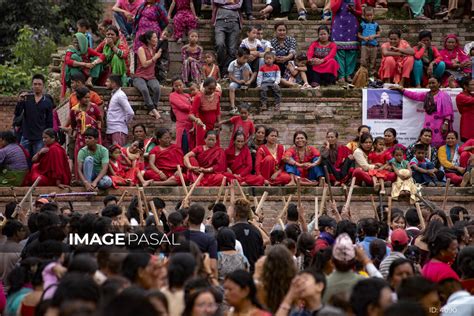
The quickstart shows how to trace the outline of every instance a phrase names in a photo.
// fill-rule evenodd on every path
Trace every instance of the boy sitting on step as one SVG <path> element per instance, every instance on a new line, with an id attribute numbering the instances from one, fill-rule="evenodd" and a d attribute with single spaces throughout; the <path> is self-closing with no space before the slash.
<path id="1" fill-rule="evenodd" d="M 261 109 L 267 109 L 267 93 L 269 89 L 273 91 L 274 96 L 275 100 L 275 110 L 280 112 L 281 94 L 279 85 L 281 77 L 280 69 L 278 65 L 274 64 L 275 58 L 275 54 L 272 52 L 266 52 L 264 55 L 264 60 L 265 64 L 260 68 L 257 77 L 257 87 L 260 88 L 260 93 Z"/>
<path id="2" fill-rule="evenodd" d="M 426 154 L 426 148 L 424 144 L 415 144 L 415 157 L 410 160 L 410 166 L 412 170 L 412 174 L 413 178 L 416 183 L 420 183 L 424 185 L 428 185 L 432 182 L 436 187 L 437 183 L 437 174 L 438 170 L 435 167 L 433 163 L 429 159 L 425 158 Z"/>
<path id="3" fill-rule="evenodd" d="M 238 89 L 247 89 L 252 81 L 252 72 L 251 68 L 247 62 L 249 58 L 250 52 L 247 48 L 240 47 L 237 52 L 237 58 L 229 64 L 228 71 L 230 81 L 229 90 L 229 99 L 231 107 L 231 113 L 236 113 L 238 110 L 235 104 L 235 91 Z"/>

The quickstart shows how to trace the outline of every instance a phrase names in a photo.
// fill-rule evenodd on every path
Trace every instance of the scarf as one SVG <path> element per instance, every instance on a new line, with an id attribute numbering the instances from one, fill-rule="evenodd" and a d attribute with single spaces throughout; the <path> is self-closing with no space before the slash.
<path id="1" fill-rule="evenodd" d="M 424 104 L 423 107 L 425 111 L 428 115 L 430 115 L 437 111 L 437 106 L 435 102 L 433 93 L 431 92 L 432 91 L 428 92 L 424 100 Z"/>
<path id="2" fill-rule="evenodd" d="M 422 56 L 422 60 L 423 64 L 429 64 L 434 59 L 434 55 L 432 47 L 431 46 L 427 48 L 426 47 L 425 52 L 428 54 Z"/>
<path id="3" fill-rule="evenodd" d="M 75 47 L 71 47 L 67 50 L 79 55 L 83 55 L 87 54 L 88 46 L 88 42 L 87 38 L 83 33 L 79 32 L 74 35 L 78 41 L 79 45 L 79 49 L 78 51 Z"/>
<path id="4" fill-rule="evenodd" d="M 451 156 L 451 146 L 450 148 L 447 144 L 446 146 L 446 150 L 447 160 L 451 162 L 453 165 L 458 166 L 459 166 L 459 159 L 460 157 L 458 152 L 459 144 L 456 144 L 454 150 L 454 154 L 455 155 Z"/>

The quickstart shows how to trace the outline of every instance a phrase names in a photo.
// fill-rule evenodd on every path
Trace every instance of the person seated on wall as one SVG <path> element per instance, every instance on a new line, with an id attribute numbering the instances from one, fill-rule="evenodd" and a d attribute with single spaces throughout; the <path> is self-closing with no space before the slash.
<path id="1" fill-rule="evenodd" d="M 397 29 L 392 29 L 388 35 L 389 41 L 381 45 L 382 59 L 379 71 L 379 77 L 386 83 L 394 83 L 403 86 L 407 85 L 409 82 L 411 72 L 413 68 L 414 60 L 414 50 L 406 40 L 401 39 L 401 31 Z"/>
<path id="2" fill-rule="evenodd" d="M 28 154 L 24 148 L 17 144 L 15 135 L 10 131 L 2 131 L 0 134 L 0 187 L 21 186 L 28 171 Z"/>
<path id="3" fill-rule="evenodd" d="M 135 141 L 142 141 L 144 144 L 144 155 L 145 159 L 148 159 L 150 151 L 156 146 L 156 141 L 154 137 L 148 137 L 147 132 L 147 130 L 144 124 L 140 123 L 136 124 L 132 127 L 132 141 L 126 146 L 128 146 Z"/>
<path id="4" fill-rule="evenodd" d="M 308 146 L 307 135 L 304 131 L 296 131 L 293 137 L 294 146 L 290 147 L 284 154 L 283 159 L 285 163 L 285 170 L 291 177 L 291 181 L 287 185 L 296 185 L 297 176 L 300 178 L 303 184 L 317 184 L 317 179 L 325 174 L 321 170 L 316 168 L 321 162 L 319 150 L 312 146 Z"/>
<path id="5" fill-rule="evenodd" d="M 288 20 L 288 17 L 293 7 L 293 4 L 295 4 L 298 12 L 298 20 L 307 20 L 307 12 L 304 4 L 304 0 L 271 0 L 259 13 L 264 20 L 270 17 L 270 15 L 276 17 L 275 20 Z M 316 4 L 316 0 L 311 0 L 309 5 L 313 8 Z"/>
<path id="6" fill-rule="evenodd" d="M 61 97 L 64 97 L 67 87 L 70 87 L 71 83 L 71 76 L 77 73 L 82 73 L 87 78 L 86 85 L 91 86 L 93 85 L 93 81 L 98 79 L 103 69 L 103 63 L 106 57 L 102 54 L 89 47 L 87 37 L 82 33 L 78 32 L 74 36 L 72 44 L 67 50 L 66 52 L 62 74 L 62 86 Z"/>
<path id="7" fill-rule="evenodd" d="M 57 141 L 57 134 L 51 127 L 43 131 L 42 139 L 45 145 L 39 152 L 32 157 L 32 162 L 33 164 L 30 172 L 25 180 L 26 185 L 32 185 L 39 176 L 41 178 L 37 186 L 56 186 L 63 188 L 69 185 L 71 180 L 71 172 L 66 151 Z"/>
<path id="8" fill-rule="evenodd" d="M 151 151 L 149 155 L 149 164 L 144 176 L 146 180 L 151 179 L 155 185 L 164 185 L 169 186 L 181 184 L 180 176 L 177 170 L 177 165 L 184 169 L 183 153 L 182 149 L 175 144 L 171 144 L 171 135 L 169 130 L 165 128 L 159 128 L 156 132 L 156 139 L 158 143 Z"/>
<path id="9" fill-rule="evenodd" d="M 450 179 L 452 184 L 457 186 L 459 185 L 463 187 L 470 181 L 470 174 L 466 174 L 466 167 L 460 167 L 460 159 L 459 148 L 460 146 L 458 142 L 459 137 L 457 131 L 449 131 L 445 137 L 446 145 L 441 146 L 438 150 L 438 156 L 441 167 L 440 168 L 441 171 L 444 171 L 446 179 Z M 464 177 L 465 173 L 467 177 Z"/>
<path id="10" fill-rule="evenodd" d="M 472 68 L 472 63 L 470 58 L 463 50 L 458 38 L 455 34 L 450 34 L 445 37 L 444 43 L 444 48 L 440 52 L 443 61 L 446 65 L 446 73 L 442 81 L 442 86 L 456 87 L 457 85 L 456 81 L 461 80 L 465 76 L 471 76 Z"/>
<path id="11" fill-rule="evenodd" d="M 252 162 L 251 152 L 245 141 L 245 135 L 242 131 L 238 130 L 234 135 L 232 144 L 225 150 L 227 166 L 227 171 L 225 175 L 229 180 L 236 179 L 242 185 L 260 186 L 264 185 L 265 179 L 260 175 L 251 175 L 253 165 Z"/>
<path id="12" fill-rule="evenodd" d="M 113 15 L 115 20 L 119 26 L 122 34 L 128 38 L 131 38 L 134 30 L 134 24 L 135 16 L 139 7 L 143 4 L 144 0 L 117 0 L 116 4 L 112 7 Z"/>
<path id="13" fill-rule="evenodd" d="M 217 143 L 217 139 L 218 133 L 214 130 L 207 130 L 205 137 L 205 144 L 196 146 L 193 150 L 187 153 L 184 157 L 184 163 L 188 171 L 188 178 L 193 184 L 201 173 L 205 174 L 198 185 L 200 186 L 219 186 L 224 178 L 224 173 L 227 169 L 226 165 L 225 152 Z"/>
<path id="14" fill-rule="evenodd" d="M 419 41 L 418 45 L 414 47 L 415 54 L 414 57 L 415 59 L 412 72 L 412 80 L 416 88 L 420 88 L 427 85 L 429 77 L 433 76 L 440 80 L 446 69 L 446 65 L 437 48 L 431 43 L 432 39 L 432 31 L 424 30 L 420 32 L 418 37 Z"/>
<path id="15" fill-rule="evenodd" d="M 70 109 L 79 103 L 79 99 L 78 101 L 76 90 L 86 87 L 86 78 L 84 74 L 80 72 L 79 72 L 72 75 L 71 76 L 71 86 L 72 92 L 69 98 L 69 103 Z M 100 107 L 104 104 L 104 102 L 101 97 L 98 93 L 94 91 L 89 89 L 90 97 L 90 102 L 95 104 Z"/>
<path id="16" fill-rule="evenodd" d="M 96 49 L 97 53 L 101 53 L 105 56 L 104 65 L 104 70 L 99 79 L 99 85 L 104 86 L 108 77 L 111 75 L 120 75 L 122 82 L 122 86 L 128 86 L 129 72 L 129 49 L 127 41 L 119 31 L 116 26 L 111 25 L 107 29 L 106 34 L 106 38 L 100 43 Z"/>

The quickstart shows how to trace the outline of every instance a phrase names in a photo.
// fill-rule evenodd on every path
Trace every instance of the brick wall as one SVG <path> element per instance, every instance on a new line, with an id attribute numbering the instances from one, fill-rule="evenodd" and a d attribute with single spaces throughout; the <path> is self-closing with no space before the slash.
<path id="1" fill-rule="evenodd" d="M 11 129 L 14 112 L 15 107 L 17 102 L 17 98 L 15 97 L 4 96 L 0 96 L 0 130 L 4 131 L 5 130 Z"/>

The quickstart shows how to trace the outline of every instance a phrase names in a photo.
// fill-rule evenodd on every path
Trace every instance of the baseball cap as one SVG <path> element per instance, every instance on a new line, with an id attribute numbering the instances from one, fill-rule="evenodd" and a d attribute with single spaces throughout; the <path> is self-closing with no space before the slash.
<path id="1" fill-rule="evenodd" d="M 347 233 L 343 233 L 336 238 L 333 248 L 332 253 L 333 258 L 339 261 L 346 262 L 353 260 L 355 257 L 355 249 L 351 239 Z"/>
<path id="2" fill-rule="evenodd" d="M 403 229 L 395 229 L 392 233 L 391 237 L 391 241 L 392 245 L 407 245 L 409 241 L 409 238 L 405 230 Z"/>
<path id="3" fill-rule="evenodd" d="M 35 203 L 36 205 L 41 204 L 45 204 L 49 203 L 49 200 L 45 198 L 40 198 L 38 199 L 37 199 Z"/>

